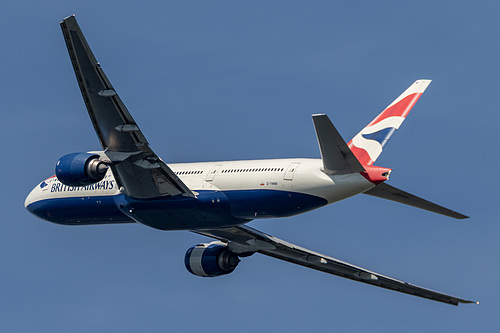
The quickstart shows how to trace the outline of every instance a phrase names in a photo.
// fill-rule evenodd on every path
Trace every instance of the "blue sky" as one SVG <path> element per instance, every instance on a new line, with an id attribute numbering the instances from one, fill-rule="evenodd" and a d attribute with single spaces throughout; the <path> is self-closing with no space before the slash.
<path id="1" fill-rule="evenodd" d="M 153 332 L 202 330 L 208 332 L 236 329 L 240 332 L 271 331 L 443 331 L 466 332 L 500 329 L 497 281 L 500 277 L 498 258 L 500 252 L 498 214 L 497 137 L 500 45 L 500 5 L 491 1 L 347 2 L 321 1 L 162 1 L 5 1 L 0 2 L 0 27 L 2 34 L 0 61 L 4 153 L 0 248 L 0 330 L 7 332 Z M 162 232 L 139 225 L 64 227 L 36 219 L 23 209 L 24 198 L 39 181 L 52 175 L 55 162 L 63 154 L 100 148 L 75 80 L 58 22 L 74 12 L 98 60 L 158 155 L 168 162 L 299 157 L 320 157 L 310 115 L 326 112 L 347 141 L 417 78 L 434 79 L 376 164 L 393 168 L 390 184 L 472 216 L 468 221 L 459 221 L 367 196 L 359 196 L 297 217 L 253 222 L 249 225 L 281 238 L 386 275 L 457 296 L 480 301 L 480 305 L 451 306 L 372 287 L 258 255 L 245 259 L 231 275 L 208 280 L 190 275 L 183 266 L 184 252 L 191 246 L 208 239 L 186 232 Z"/>

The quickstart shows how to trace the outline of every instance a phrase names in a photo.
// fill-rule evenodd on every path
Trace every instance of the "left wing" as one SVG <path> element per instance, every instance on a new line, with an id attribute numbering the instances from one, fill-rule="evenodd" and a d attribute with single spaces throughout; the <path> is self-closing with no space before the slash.
<path id="1" fill-rule="evenodd" d="M 65 41 L 80 89 L 93 125 L 105 154 L 102 158 L 110 164 L 115 178 L 120 187 L 123 187 L 125 193 L 136 198 L 149 198 L 163 196 L 173 196 L 181 194 L 189 196 L 195 196 L 190 190 L 162 160 L 153 152 L 143 134 L 114 89 L 91 50 L 74 16 L 66 17 L 61 23 L 61 26 Z"/>
<path id="2" fill-rule="evenodd" d="M 238 226 L 226 228 L 207 230 L 193 230 L 194 232 L 220 240 L 228 243 L 229 249 L 237 253 L 246 253 L 257 252 L 286 261 L 321 271 L 353 280 L 400 292 L 433 300 L 454 305 L 461 303 L 476 303 L 478 302 L 458 298 L 448 295 L 413 285 L 409 283 L 376 273 L 351 264 L 307 249 L 287 242 L 254 229 L 247 226 Z"/>

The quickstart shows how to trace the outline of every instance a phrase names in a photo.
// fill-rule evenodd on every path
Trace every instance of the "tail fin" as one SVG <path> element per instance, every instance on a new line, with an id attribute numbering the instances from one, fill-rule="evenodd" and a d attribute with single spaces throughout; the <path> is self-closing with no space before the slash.
<path id="1" fill-rule="evenodd" d="M 417 80 L 407 89 L 383 111 L 348 143 L 349 148 L 363 165 L 372 165 L 382 152 L 383 148 L 393 134 L 400 126 L 408 114 L 419 98 L 431 82 L 431 80 Z"/>

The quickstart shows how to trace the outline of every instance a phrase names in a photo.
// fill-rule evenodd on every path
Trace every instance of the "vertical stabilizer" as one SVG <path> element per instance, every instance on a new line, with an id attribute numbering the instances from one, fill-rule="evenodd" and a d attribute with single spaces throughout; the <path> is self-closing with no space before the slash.
<path id="1" fill-rule="evenodd" d="M 383 148 L 395 131 L 399 128 L 414 105 L 431 82 L 431 80 L 417 80 L 360 132 L 347 144 L 362 165 L 372 165 L 382 152 Z"/>

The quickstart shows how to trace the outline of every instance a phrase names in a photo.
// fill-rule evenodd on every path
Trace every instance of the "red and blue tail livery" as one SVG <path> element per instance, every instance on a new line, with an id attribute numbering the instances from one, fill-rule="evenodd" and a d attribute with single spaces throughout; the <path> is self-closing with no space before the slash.
<path id="1" fill-rule="evenodd" d="M 135 223 L 161 230 L 187 230 L 216 240 L 212 242 L 203 241 L 187 250 L 184 260 L 187 271 L 199 277 L 216 277 L 231 273 L 244 257 L 259 253 L 316 270 L 375 286 L 454 305 L 474 302 L 404 282 L 276 238 L 247 226 L 252 220 L 288 217 L 304 213 L 358 194 L 365 194 L 405 204 L 458 219 L 468 217 L 386 184 L 391 169 L 372 165 L 395 130 L 399 128 L 408 113 L 429 84 L 430 80 L 418 80 L 347 144 L 325 114 L 312 115 L 322 158 L 299 158 L 182 163 L 165 163 L 151 148 L 144 135 L 95 58 L 74 16 L 61 21 L 63 35 L 84 101 L 101 146 L 101 150 L 66 154 L 56 164 L 55 175 L 39 183 L 26 198 L 24 207 L 35 216 L 54 223 L 66 225 L 86 225 Z"/>
<path id="2" fill-rule="evenodd" d="M 371 122 L 356 135 L 348 144 L 350 148 L 359 161 L 364 165 L 372 165 L 382 152 L 384 147 L 393 134 L 401 125 L 410 111 L 431 82 L 431 80 L 422 80 L 416 81 L 395 100 Z"/>

